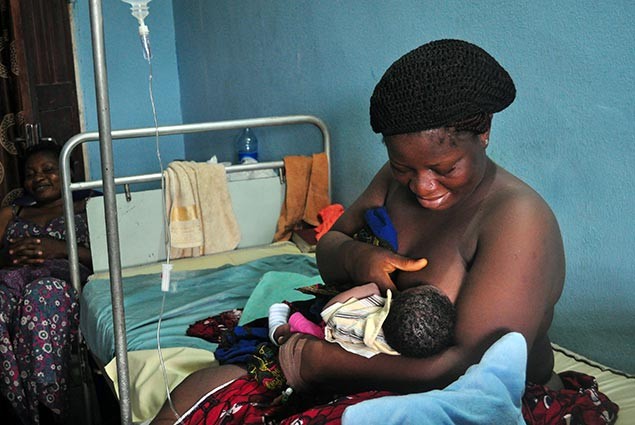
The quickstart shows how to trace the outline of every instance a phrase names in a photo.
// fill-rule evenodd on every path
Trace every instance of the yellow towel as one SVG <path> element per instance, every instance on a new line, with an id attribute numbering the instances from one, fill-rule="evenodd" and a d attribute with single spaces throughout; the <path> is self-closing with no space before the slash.
<path id="1" fill-rule="evenodd" d="M 284 157 L 286 181 L 286 193 L 273 241 L 289 240 L 295 227 L 303 220 L 307 223 L 315 226 L 319 225 L 318 212 L 331 203 L 328 192 L 328 160 L 325 153 L 318 153 L 311 156 L 288 156 Z"/>
<path id="2" fill-rule="evenodd" d="M 171 258 L 194 257 L 234 249 L 240 240 L 240 233 L 237 221 L 234 214 L 228 190 L 225 169 L 223 165 L 192 162 L 175 161 L 169 164 L 165 174 L 166 184 L 166 208 L 170 222 Z"/>

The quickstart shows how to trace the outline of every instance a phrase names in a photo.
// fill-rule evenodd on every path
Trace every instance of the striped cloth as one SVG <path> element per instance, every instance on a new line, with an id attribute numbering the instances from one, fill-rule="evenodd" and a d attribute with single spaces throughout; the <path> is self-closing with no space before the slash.
<path id="1" fill-rule="evenodd" d="M 324 331 L 326 341 L 337 343 L 346 350 L 369 358 L 379 353 L 398 355 L 399 353 L 391 348 L 386 342 L 382 329 L 383 322 L 388 314 L 392 297 L 390 290 L 388 290 L 386 299 L 378 295 L 373 295 L 360 299 L 352 298 L 343 303 L 335 303 L 322 311 L 321 315 L 326 325 Z"/>

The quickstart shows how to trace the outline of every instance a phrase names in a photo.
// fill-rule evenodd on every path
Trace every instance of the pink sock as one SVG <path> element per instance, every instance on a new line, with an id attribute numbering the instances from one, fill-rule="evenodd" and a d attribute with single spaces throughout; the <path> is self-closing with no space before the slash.
<path id="1" fill-rule="evenodd" d="M 324 330 L 318 325 L 305 318 L 301 313 L 297 312 L 290 315 L 289 321 L 290 329 L 293 334 L 298 332 L 314 336 L 320 339 L 324 339 Z"/>

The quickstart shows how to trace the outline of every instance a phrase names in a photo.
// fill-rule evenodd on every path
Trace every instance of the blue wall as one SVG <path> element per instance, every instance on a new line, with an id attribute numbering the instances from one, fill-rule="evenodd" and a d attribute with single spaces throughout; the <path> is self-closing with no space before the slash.
<path id="1" fill-rule="evenodd" d="M 149 92 L 150 66 L 144 59 L 138 33 L 137 20 L 131 16 L 129 4 L 116 0 L 102 1 L 105 46 L 109 87 L 111 126 L 112 130 L 143 127 L 155 127 Z M 152 64 L 152 84 L 159 125 L 182 124 L 179 82 L 175 44 L 173 11 L 171 1 L 150 2 L 150 15 L 144 20 L 150 31 L 150 36 L 153 55 Z M 83 131 L 97 131 L 98 127 L 88 0 L 80 0 L 72 4 L 75 29 L 75 46 L 79 69 L 78 74 L 83 104 Z M 113 142 L 115 172 L 118 177 L 139 173 L 157 173 L 160 169 L 156 153 L 156 143 L 154 137 Z M 170 160 L 184 157 L 183 136 L 170 136 L 160 138 L 160 149 L 162 160 L 165 166 Z M 98 143 L 89 143 L 89 163 L 91 179 L 101 179 L 101 164 Z"/>
<path id="2" fill-rule="evenodd" d="M 606 363 L 635 373 L 635 359 L 632 352 L 635 331 L 632 322 L 635 312 L 634 264 L 635 206 L 633 199 L 635 176 L 633 81 L 634 3 L 621 1 L 598 3 L 591 0 L 514 2 L 504 1 L 380 1 L 294 0 L 282 1 L 193 0 L 173 3 L 184 121 L 310 112 L 325 119 L 333 135 L 333 178 L 334 200 L 349 205 L 387 157 L 383 146 L 368 124 L 368 96 L 385 69 L 402 54 L 428 40 L 439 38 L 461 38 L 475 42 L 497 57 L 515 79 L 519 96 L 511 107 L 495 117 L 490 154 L 496 161 L 534 186 L 551 204 L 560 221 L 566 245 L 568 264 L 567 284 L 555 318 L 552 337 L 558 343 Z M 187 153 L 195 156 L 198 148 L 185 141 Z"/>
<path id="3" fill-rule="evenodd" d="M 435 38 L 462 38 L 479 44 L 500 60 L 514 78 L 519 93 L 516 102 L 495 117 L 489 154 L 500 164 L 534 186 L 552 206 L 560 222 L 567 251 L 567 284 L 554 320 L 552 338 L 557 343 L 612 366 L 635 373 L 632 343 L 635 339 L 635 290 L 631 284 L 635 271 L 635 200 L 635 141 L 633 92 L 635 3 L 615 0 L 599 3 L 590 0 L 542 1 L 434 1 L 274 0 L 270 1 L 224 0 L 169 1 L 150 2 L 149 24 L 155 46 L 162 52 L 155 62 L 155 85 L 161 81 L 158 111 L 162 121 L 190 122 L 302 113 L 314 114 L 324 119 L 332 132 L 334 201 L 350 204 L 386 159 L 385 149 L 368 124 L 368 98 L 384 70 L 403 53 Z M 147 102 L 147 74 L 137 46 L 136 29 L 122 2 L 105 1 L 105 23 L 113 29 L 107 35 L 113 116 L 121 126 L 152 125 Z M 203 159 L 215 154 L 222 160 L 233 160 L 231 142 L 235 133 L 184 138 L 183 149 L 188 158 Z M 82 21 L 86 6 L 78 4 L 81 78 L 85 92 L 88 127 L 95 128 L 88 29 Z M 259 132 L 264 160 L 279 154 L 283 134 Z M 299 150 L 314 151 L 317 137 L 313 129 L 299 128 L 294 134 Z M 203 148 L 199 141 L 212 142 Z"/>

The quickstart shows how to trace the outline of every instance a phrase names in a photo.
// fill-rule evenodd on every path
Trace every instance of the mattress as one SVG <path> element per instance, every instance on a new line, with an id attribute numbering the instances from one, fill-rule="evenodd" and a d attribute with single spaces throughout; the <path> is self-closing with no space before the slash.
<path id="1" fill-rule="evenodd" d="M 556 372 L 573 371 L 581 372 L 596 377 L 600 391 L 607 395 L 612 401 L 618 404 L 620 408 L 616 425 L 635 425 L 635 376 L 616 370 L 594 361 L 587 358 L 556 344 L 552 344 L 554 352 L 555 364 L 554 368 Z"/>
<path id="2" fill-rule="evenodd" d="M 196 321 L 230 309 L 243 307 L 246 300 L 264 273 L 271 270 L 288 271 L 308 275 L 318 275 L 315 263 L 311 257 L 303 254 L 291 243 L 279 243 L 262 247 L 250 248 L 207 256 L 173 261 L 172 284 L 175 290 L 164 294 L 160 289 L 161 281 L 160 264 L 125 269 L 123 283 L 124 304 L 128 351 L 155 349 L 157 345 L 157 324 L 161 314 L 161 347 L 188 347 L 214 351 L 215 345 L 202 339 L 185 336 L 187 327 Z M 103 365 L 107 363 L 115 356 L 114 333 L 110 287 L 107 275 L 95 275 L 87 283 L 81 295 L 80 329 L 90 350 Z"/>

